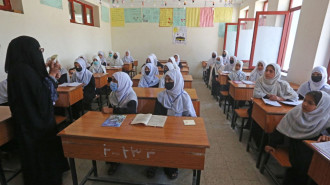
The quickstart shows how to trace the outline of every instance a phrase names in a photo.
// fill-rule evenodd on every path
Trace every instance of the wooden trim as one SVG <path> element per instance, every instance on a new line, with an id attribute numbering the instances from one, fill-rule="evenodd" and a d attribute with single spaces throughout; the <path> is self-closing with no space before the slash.
<path id="1" fill-rule="evenodd" d="M 94 26 L 93 8 L 93 7 L 89 5 L 79 1 L 75 0 L 68 0 L 69 2 L 70 4 L 71 2 L 72 11 L 71 13 L 72 19 L 70 19 L 70 22 L 73 23 L 81 24 L 85 25 Z M 75 19 L 74 2 L 80 4 L 81 4 L 82 8 L 82 13 L 83 23 L 77 23 Z M 87 9 L 90 9 L 91 11 L 91 19 L 92 23 L 88 23 L 87 20 Z"/>
<path id="2" fill-rule="evenodd" d="M 263 11 L 267 11 L 266 7 L 268 7 L 268 0 L 264 2 L 264 5 L 263 5 Z M 267 5 L 267 6 L 266 6 Z"/>
<path id="3" fill-rule="evenodd" d="M 249 10 L 248 8 L 245 13 L 245 18 L 248 18 L 248 14 Z"/>
<path id="4" fill-rule="evenodd" d="M 12 9 L 11 5 L 10 0 L 3 0 L 4 6 L 0 6 L 0 10 L 11 11 L 12 11 Z"/>

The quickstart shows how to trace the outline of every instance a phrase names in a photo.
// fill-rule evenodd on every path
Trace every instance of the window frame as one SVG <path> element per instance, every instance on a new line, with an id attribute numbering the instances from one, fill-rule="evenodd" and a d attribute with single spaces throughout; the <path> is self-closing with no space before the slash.
<path id="1" fill-rule="evenodd" d="M 225 30 L 224 39 L 223 50 L 226 50 L 227 34 L 228 26 L 233 25 L 239 26 L 238 25 L 238 23 L 225 23 Z M 236 48 L 236 42 L 235 44 L 235 50 Z"/>
<path id="2" fill-rule="evenodd" d="M 244 24 L 244 23 L 241 22 L 250 21 L 254 21 L 254 25 L 255 24 L 255 20 L 257 19 L 253 18 L 240 18 L 238 19 L 237 28 L 236 42 L 235 47 L 235 52 L 234 56 L 236 56 L 237 58 L 238 46 L 240 34 L 240 26 Z M 244 60 L 242 61 L 245 63 L 250 61 Z"/>
<path id="3" fill-rule="evenodd" d="M 70 22 L 73 23 L 85 25 L 94 26 L 94 19 L 93 15 L 94 11 L 92 6 L 89 5 L 84 3 L 77 0 L 68 0 L 71 7 L 71 13 L 70 11 L 71 17 Z M 83 10 L 82 13 L 83 19 L 83 23 L 77 23 L 75 19 L 74 2 L 80 4 L 81 4 Z M 87 9 L 90 9 L 91 11 L 91 23 L 88 23 L 87 20 Z"/>
<path id="4" fill-rule="evenodd" d="M 268 0 L 266 0 L 265 2 L 264 0 L 263 11 L 267 11 L 268 7 L 268 2 L 269 4 Z"/>
<path id="5" fill-rule="evenodd" d="M 0 5 L 0 10 L 11 11 L 12 11 L 12 9 L 11 5 L 10 0 L 3 0 L 4 5 Z"/>
<path id="6" fill-rule="evenodd" d="M 245 12 L 245 18 L 248 18 L 248 15 L 249 9 L 246 9 Z"/>

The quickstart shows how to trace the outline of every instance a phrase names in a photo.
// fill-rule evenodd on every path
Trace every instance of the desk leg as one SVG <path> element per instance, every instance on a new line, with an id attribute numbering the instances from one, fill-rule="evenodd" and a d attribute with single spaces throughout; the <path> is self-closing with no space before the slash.
<path id="1" fill-rule="evenodd" d="M 92 160 L 92 163 L 94 171 L 94 177 L 97 177 L 98 175 L 96 161 L 94 160 Z"/>
<path id="2" fill-rule="evenodd" d="M 265 145 L 265 137 L 266 135 L 264 131 L 263 130 L 262 135 L 259 148 L 258 150 L 259 150 L 256 166 L 258 168 L 259 168 L 263 152 L 263 149 Z"/>
<path id="3" fill-rule="evenodd" d="M 197 174 L 196 185 L 200 185 L 200 184 L 201 170 L 197 170 Z"/>
<path id="4" fill-rule="evenodd" d="M 72 108 L 70 104 L 68 108 L 69 119 L 72 124 L 73 121 Z"/>
<path id="5" fill-rule="evenodd" d="M 237 101 L 235 100 L 233 101 L 232 112 L 232 121 L 231 125 L 232 129 L 235 129 L 235 124 L 236 126 L 235 120 L 236 122 L 235 118 L 236 114 L 235 115 L 235 111 L 234 111 L 237 106 L 236 107 Z"/>
<path id="6" fill-rule="evenodd" d="M 76 170 L 74 158 L 69 158 L 69 160 L 71 171 L 73 185 L 78 185 L 78 182 Z"/>
<path id="7" fill-rule="evenodd" d="M 247 146 L 246 151 L 249 152 L 251 141 L 252 137 L 253 129 L 252 130 L 254 122 L 252 118 L 250 120 L 250 131 L 247 143 Z"/>
<path id="8" fill-rule="evenodd" d="M 4 173 L 2 166 L 2 162 L 0 157 L 0 181 L 1 185 L 7 185 L 6 179 Z"/>

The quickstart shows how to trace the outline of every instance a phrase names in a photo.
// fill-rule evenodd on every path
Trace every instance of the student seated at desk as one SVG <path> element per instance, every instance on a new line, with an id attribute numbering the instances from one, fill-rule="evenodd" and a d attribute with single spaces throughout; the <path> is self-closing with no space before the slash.
<path id="1" fill-rule="evenodd" d="M 327 75 L 327 71 L 325 67 L 321 66 L 316 66 L 312 71 L 311 79 L 308 81 L 303 83 L 299 88 L 297 92 L 299 94 L 299 98 L 302 100 L 306 93 L 307 93 L 311 91 L 315 91 L 318 90 L 323 91 L 329 94 L 330 94 L 330 85 L 328 84 L 327 83 L 328 76 Z"/>
<path id="2" fill-rule="evenodd" d="M 105 66 L 108 64 L 110 64 L 110 62 L 113 56 L 113 51 L 110 50 L 108 53 L 108 55 L 106 59 L 106 65 Z"/>
<path id="3" fill-rule="evenodd" d="M 211 88 L 211 93 L 213 96 L 217 96 L 219 93 L 220 88 L 219 90 L 220 85 L 218 81 L 217 80 L 218 74 L 223 68 L 224 67 L 223 62 L 223 58 L 221 57 L 217 57 L 216 59 L 216 63 L 212 66 L 209 79 L 209 85 Z"/>
<path id="4" fill-rule="evenodd" d="M 0 106 L 8 106 L 8 100 L 7 85 L 7 79 L 0 82 Z"/>
<path id="5" fill-rule="evenodd" d="M 164 74 L 160 80 L 159 83 L 159 88 L 165 88 L 165 77 L 167 72 L 175 69 L 174 68 L 174 67 L 172 63 L 168 62 L 164 65 Z"/>
<path id="6" fill-rule="evenodd" d="M 123 63 L 128 64 L 132 64 L 134 61 L 133 57 L 130 55 L 130 51 L 128 49 L 125 53 L 125 55 L 122 59 Z"/>
<path id="7" fill-rule="evenodd" d="M 85 55 L 81 55 L 77 58 L 80 58 L 84 60 L 86 65 L 86 68 L 89 69 L 91 65 L 88 60 L 86 56 Z"/>
<path id="8" fill-rule="evenodd" d="M 233 70 L 228 76 L 229 80 L 235 81 L 239 81 L 246 80 L 246 75 L 242 70 L 243 66 L 243 62 L 241 61 L 236 61 L 236 62 L 234 66 Z"/>
<path id="9" fill-rule="evenodd" d="M 112 75 L 112 80 L 110 83 L 110 87 L 112 91 L 109 96 L 109 108 L 103 108 L 103 113 L 114 114 L 136 114 L 137 112 L 138 99 L 132 87 L 133 84 L 128 74 L 124 72 L 117 72 Z M 116 171 L 120 163 L 110 162 L 110 166 L 108 170 L 108 175 L 113 175 Z"/>
<path id="10" fill-rule="evenodd" d="M 104 66 L 102 64 L 101 66 L 101 61 L 99 57 L 100 56 L 95 55 L 93 58 L 93 64 L 90 68 L 89 70 L 93 73 L 106 73 L 106 70 Z"/>
<path id="11" fill-rule="evenodd" d="M 174 69 L 180 72 L 180 68 L 177 64 L 174 57 L 170 57 L 168 60 L 168 62 L 172 63 L 174 67 Z"/>
<path id="12" fill-rule="evenodd" d="M 274 63 L 270 64 L 268 64 L 264 73 L 256 82 L 255 87 L 253 93 L 253 97 L 256 98 L 266 98 L 275 101 L 285 101 L 283 100 L 292 101 L 297 101 L 298 99 L 298 95 L 286 81 L 280 79 L 281 77 L 281 70 L 279 65 Z"/>
<path id="13" fill-rule="evenodd" d="M 64 67 L 63 69 L 57 57 L 58 56 L 53 55 L 53 56 L 48 58 L 46 61 L 46 67 L 59 69 L 55 77 L 56 80 L 58 84 L 61 84 L 70 82 L 70 78 L 69 73 Z"/>
<path id="14" fill-rule="evenodd" d="M 311 91 L 305 95 L 305 98 L 302 104 L 298 105 L 287 113 L 282 119 L 280 123 L 277 125 L 276 129 L 270 136 L 268 146 L 265 147 L 266 152 L 275 151 L 277 146 L 284 143 L 284 138 L 288 138 L 289 159 L 292 167 L 287 170 L 286 173 L 283 184 L 286 185 L 303 185 L 307 184 L 308 178 L 307 174 L 312 157 L 313 151 L 302 140 L 317 140 L 318 138 L 321 140 L 328 137 L 320 137 L 321 134 L 329 135 L 328 131 L 330 127 L 330 116 L 329 112 L 330 108 L 330 97 L 327 93 L 320 91 Z"/>
<path id="15" fill-rule="evenodd" d="M 177 54 L 176 53 L 173 57 L 175 58 L 175 61 L 178 66 L 180 69 L 183 68 L 182 64 L 180 60 L 180 56 Z"/>
<path id="16" fill-rule="evenodd" d="M 106 66 L 107 62 L 106 57 L 105 59 L 105 55 L 103 51 L 98 51 L 98 55 L 100 59 L 101 65 Z"/>
<path id="17" fill-rule="evenodd" d="M 265 70 L 265 62 L 261 60 L 259 61 L 258 61 L 257 65 L 253 70 L 250 75 L 249 80 L 250 81 L 254 82 L 262 76 Z"/>
<path id="18" fill-rule="evenodd" d="M 112 59 L 111 59 L 110 63 L 106 64 L 109 66 L 113 66 L 111 67 L 118 66 L 123 66 L 124 64 L 122 60 L 120 58 L 120 54 L 119 52 L 115 52 Z"/>
<path id="19" fill-rule="evenodd" d="M 158 88 L 159 84 L 159 80 L 155 73 L 158 69 L 157 68 L 154 64 L 151 63 L 147 63 L 142 69 L 141 71 L 142 75 L 138 85 L 138 87 L 142 87 L 149 88 L 149 87 Z"/>
<path id="20" fill-rule="evenodd" d="M 228 64 L 230 60 L 229 54 L 227 50 L 223 50 L 222 54 L 221 58 L 222 57 L 224 65 Z"/>
<path id="21" fill-rule="evenodd" d="M 153 64 L 156 68 L 158 70 L 155 71 L 155 75 L 159 75 L 159 71 L 157 65 L 153 56 L 151 55 L 150 54 L 146 60 L 146 63 L 141 66 L 141 74 L 143 70 L 142 70 L 145 65 L 149 63 Z"/>
<path id="22" fill-rule="evenodd" d="M 93 75 L 90 71 L 86 69 L 85 62 L 80 58 L 78 58 L 74 63 L 76 70 L 76 71 L 72 76 L 71 82 L 78 82 L 83 84 L 83 97 L 82 104 L 78 103 L 72 106 L 73 114 L 73 118 L 75 119 L 79 118 L 79 112 L 81 109 L 81 105 L 86 110 L 91 110 L 91 104 L 96 94 L 95 91 L 95 80 Z"/>
<path id="23" fill-rule="evenodd" d="M 212 66 L 216 61 L 217 56 L 217 52 L 215 51 L 213 51 L 211 55 L 211 58 L 207 61 L 206 72 L 206 82 L 209 82 L 210 70 L 210 69 Z"/>
<path id="24" fill-rule="evenodd" d="M 229 72 L 233 71 L 235 64 L 237 60 L 236 56 L 231 56 L 229 61 L 230 62 L 226 64 L 224 68 L 224 71 L 229 71 Z"/>
<path id="25" fill-rule="evenodd" d="M 179 117 L 183 116 L 192 117 L 196 117 L 196 113 L 189 95 L 184 89 L 184 81 L 182 76 L 180 72 L 176 70 L 171 70 L 166 73 L 165 78 L 165 90 L 157 94 L 157 101 L 155 107 L 154 114 L 157 115 L 178 116 Z M 178 168 L 164 168 L 165 173 L 169 179 L 176 179 L 178 176 Z M 149 167 L 147 170 L 147 178 L 154 178 L 157 168 L 157 167 Z"/>
<path id="26" fill-rule="evenodd" d="M 158 61 L 157 56 L 153 53 L 149 55 L 151 55 L 152 56 L 155 63 L 157 67 L 159 67 L 163 68 L 163 65 Z"/>

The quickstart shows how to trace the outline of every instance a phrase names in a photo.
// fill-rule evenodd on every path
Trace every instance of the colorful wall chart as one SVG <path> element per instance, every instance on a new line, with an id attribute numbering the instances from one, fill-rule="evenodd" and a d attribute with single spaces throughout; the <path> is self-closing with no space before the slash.
<path id="1" fill-rule="evenodd" d="M 45 5 L 60 9 L 64 9 L 62 7 L 62 0 L 40 0 L 40 3 Z"/>
<path id="2" fill-rule="evenodd" d="M 114 27 L 122 27 L 126 24 L 125 23 L 124 8 L 112 8 L 110 9 L 111 19 L 111 26 Z"/>
<path id="3" fill-rule="evenodd" d="M 178 26 L 180 27 L 173 27 L 173 44 L 186 44 L 187 32 L 187 27 L 183 26 Z"/>
<path id="4" fill-rule="evenodd" d="M 126 8 L 124 9 L 125 19 L 125 23 L 138 23 L 142 22 L 141 8 Z"/>
<path id="5" fill-rule="evenodd" d="M 159 26 L 162 27 L 171 27 L 173 24 L 173 9 L 171 8 L 161 8 L 160 11 Z"/>
<path id="6" fill-rule="evenodd" d="M 158 8 L 143 8 L 142 11 L 142 21 L 144 22 L 155 23 L 159 23 L 159 21 L 160 9 Z"/>
<path id="7" fill-rule="evenodd" d="M 104 6 L 101 6 L 101 17 L 102 21 L 107 22 L 109 22 L 109 8 Z"/>
<path id="8" fill-rule="evenodd" d="M 174 8 L 173 11 L 173 26 L 186 26 L 186 12 L 184 8 Z"/>
<path id="9" fill-rule="evenodd" d="M 200 25 L 198 26 L 203 27 L 213 27 L 213 21 L 214 13 L 213 8 L 209 7 L 202 7 L 204 8 L 200 8 Z"/>
<path id="10" fill-rule="evenodd" d="M 218 33 L 218 37 L 224 38 L 225 30 L 225 23 L 219 23 Z"/>
<path id="11" fill-rule="evenodd" d="M 215 23 L 224 22 L 232 22 L 232 18 L 233 8 L 225 7 L 217 7 L 216 9 L 215 7 L 214 14 L 214 21 Z"/>
<path id="12" fill-rule="evenodd" d="M 191 27 L 199 27 L 200 17 L 200 8 L 186 8 L 186 26 Z"/>

